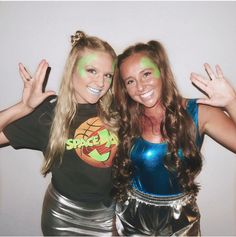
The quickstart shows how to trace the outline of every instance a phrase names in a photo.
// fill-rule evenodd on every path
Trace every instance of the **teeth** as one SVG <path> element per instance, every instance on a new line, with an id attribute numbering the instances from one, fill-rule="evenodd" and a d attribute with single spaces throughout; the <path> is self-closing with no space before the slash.
<path id="1" fill-rule="evenodd" d="M 153 93 L 152 89 L 151 91 L 148 92 L 141 95 L 140 96 L 140 97 L 145 99 L 146 98 L 152 95 Z"/>
<path id="2" fill-rule="evenodd" d="M 88 88 L 89 92 L 93 94 L 98 95 L 100 94 L 101 90 L 95 88 L 89 87 Z"/>

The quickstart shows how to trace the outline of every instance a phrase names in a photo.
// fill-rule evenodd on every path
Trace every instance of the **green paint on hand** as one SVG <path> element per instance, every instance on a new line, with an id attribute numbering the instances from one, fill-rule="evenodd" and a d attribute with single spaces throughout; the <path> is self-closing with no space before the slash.
<path id="1" fill-rule="evenodd" d="M 160 77 L 160 71 L 157 66 L 153 61 L 153 60 L 148 57 L 142 57 L 140 62 L 141 66 L 141 67 L 145 68 L 149 68 L 153 69 L 154 76 L 158 78 Z"/>
<path id="2" fill-rule="evenodd" d="M 95 54 L 87 54 L 89 55 L 84 56 L 80 59 L 78 63 L 77 68 L 78 71 L 80 76 L 82 77 L 86 77 L 86 73 L 87 75 L 85 68 L 86 65 L 89 64 L 97 58 L 97 55 Z"/>

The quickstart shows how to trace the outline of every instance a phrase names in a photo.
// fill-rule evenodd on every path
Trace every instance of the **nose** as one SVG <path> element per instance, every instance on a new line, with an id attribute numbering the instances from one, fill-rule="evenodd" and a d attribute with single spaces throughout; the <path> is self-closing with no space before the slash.
<path id="1" fill-rule="evenodd" d="M 144 83 L 143 85 L 142 81 L 138 81 L 136 85 L 138 91 L 141 92 L 144 90 Z"/>
<path id="2" fill-rule="evenodd" d="M 96 85 L 100 87 L 100 88 L 104 87 L 104 76 L 100 74 L 98 74 L 96 78 Z"/>

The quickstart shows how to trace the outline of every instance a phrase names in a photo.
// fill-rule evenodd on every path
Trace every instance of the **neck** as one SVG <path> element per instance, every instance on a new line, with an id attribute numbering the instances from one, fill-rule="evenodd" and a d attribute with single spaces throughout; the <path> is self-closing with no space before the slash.
<path id="1" fill-rule="evenodd" d="M 162 137 L 160 129 L 161 123 L 163 121 L 165 113 L 165 108 L 164 110 L 163 106 L 159 105 L 158 107 L 156 106 L 152 108 L 145 108 L 144 113 L 144 115 L 142 119 L 142 136 L 147 140 L 153 142 L 160 142 L 162 141 Z"/>
<path id="2" fill-rule="evenodd" d="M 149 108 L 145 107 L 144 110 L 145 117 L 146 116 L 152 118 L 159 118 L 164 116 L 165 109 L 164 108 L 162 105 L 163 104 L 157 103 L 159 104 L 154 106 L 154 107 Z"/>

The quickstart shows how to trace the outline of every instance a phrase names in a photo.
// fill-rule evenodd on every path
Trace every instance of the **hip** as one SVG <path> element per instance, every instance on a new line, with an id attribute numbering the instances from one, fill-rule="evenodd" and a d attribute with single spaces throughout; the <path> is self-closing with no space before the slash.
<path id="1" fill-rule="evenodd" d="M 128 199 L 124 204 L 118 203 L 116 209 L 117 219 L 116 224 L 118 233 L 121 235 L 154 235 L 152 236 L 161 235 L 165 235 L 169 236 L 174 235 L 200 235 L 200 216 L 196 201 L 196 197 L 192 194 L 185 193 L 174 196 L 169 196 L 161 197 L 145 194 L 135 189 L 131 189 L 128 195 Z"/>
<path id="2" fill-rule="evenodd" d="M 102 233 L 106 236 L 112 236 L 112 231 L 113 220 L 115 213 L 115 204 L 113 201 L 109 203 L 105 203 L 102 201 L 95 202 L 75 201 L 63 196 L 50 184 L 46 192 L 43 205 L 42 218 L 42 228 L 44 235 L 85 235 L 96 236 Z"/>

